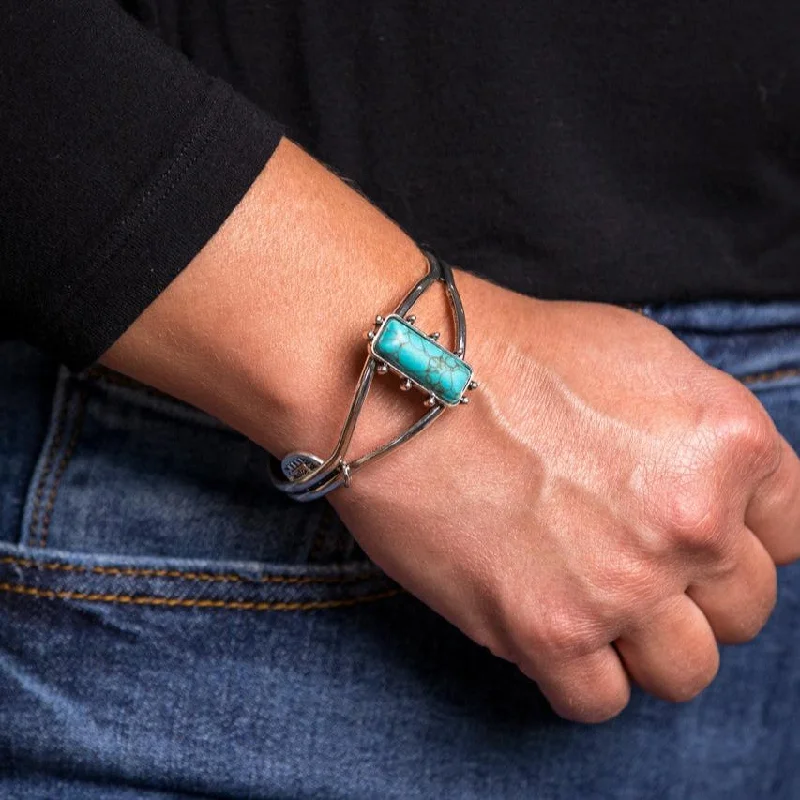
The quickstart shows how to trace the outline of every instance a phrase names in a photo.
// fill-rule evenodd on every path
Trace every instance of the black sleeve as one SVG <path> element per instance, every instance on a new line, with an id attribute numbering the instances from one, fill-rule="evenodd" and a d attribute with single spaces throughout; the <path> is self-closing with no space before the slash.
<path id="1" fill-rule="evenodd" d="M 278 125 L 224 82 L 209 77 L 152 35 L 110 0 L 0 0 L 0 338 L 24 338 L 77 369 L 96 361 L 208 241 L 247 190 L 276 147 L 281 133 Z"/>

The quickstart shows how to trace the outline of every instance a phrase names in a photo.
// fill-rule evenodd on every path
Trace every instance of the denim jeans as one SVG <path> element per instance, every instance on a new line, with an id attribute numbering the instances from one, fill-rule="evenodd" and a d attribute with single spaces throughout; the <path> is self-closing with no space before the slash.
<path id="1" fill-rule="evenodd" d="M 596 727 L 568 723 L 555 717 L 533 683 L 477 646 L 389 580 L 368 560 L 325 502 L 297 506 L 270 489 L 264 452 L 206 414 L 100 368 L 74 375 L 22 344 L 0 344 L 0 798 L 27 798 L 359 798 L 718 799 L 800 798 L 800 567 L 781 568 L 779 606 L 763 633 L 749 645 L 723 648 L 720 674 L 712 686 L 691 703 L 673 706 L 635 691 L 629 708 L 616 720 Z M 710 363 L 737 376 L 756 392 L 788 440 L 800 448 L 800 303 L 715 303 L 645 308 Z"/>

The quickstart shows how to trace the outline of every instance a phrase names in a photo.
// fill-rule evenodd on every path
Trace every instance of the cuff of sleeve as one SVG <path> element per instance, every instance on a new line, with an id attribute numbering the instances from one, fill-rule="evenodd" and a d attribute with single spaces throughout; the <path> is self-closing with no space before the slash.
<path id="1" fill-rule="evenodd" d="M 278 145 L 282 132 L 279 125 L 222 81 L 214 80 L 191 130 L 175 147 L 174 155 L 154 177 L 141 187 L 89 257 L 80 279 L 60 304 L 52 327 L 53 339 L 44 345 L 72 369 L 82 369 L 92 364 L 109 348 L 197 254 L 235 208 Z"/>

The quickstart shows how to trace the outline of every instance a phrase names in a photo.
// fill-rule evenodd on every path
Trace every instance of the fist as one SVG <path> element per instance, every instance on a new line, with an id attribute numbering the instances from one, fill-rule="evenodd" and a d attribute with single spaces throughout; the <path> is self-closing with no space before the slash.
<path id="1" fill-rule="evenodd" d="M 482 385 L 468 406 L 445 413 L 430 430 L 383 461 L 360 472 L 350 488 L 334 492 L 329 499 L 367 553 L 395 579 L 493 653 L 512 661 L 538 684 L 558 714 L 577 721 L 598 722 L 617 715 L 628 702 L 631 679 L 658 697 L 678 702 L 692 698 L 713 680 L 719 663 L 718 642 L 739 643 L 755 637 L 767 619 L 776 600 L 776 566 L 800 557 L 800 463 L 755 397 L 732 378 L 706 365 L 664 328 L 632 312 L 601 304 L 535 302 L 460 272 L 459 280 L 470 330 L 467 357 Z M 400 402 L 382 389 L 383 414 L 400 412 Z"/>

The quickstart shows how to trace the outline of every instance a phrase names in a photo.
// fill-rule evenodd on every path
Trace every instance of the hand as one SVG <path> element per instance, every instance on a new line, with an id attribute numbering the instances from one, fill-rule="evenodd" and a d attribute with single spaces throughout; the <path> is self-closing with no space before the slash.
<path id="1" fill-rule="evenodd" d="M 467 356 L 482 387 L 470 395 L 470 405 L 449 411 L 425 434 L 354 477 L 352 487 L 329 495 L 340 516 L 370 556 L 394 578 L 477 641 L 517 665 L 538 684 L 558 714 L 584 722 L 602 721 L 619 713 L 629 700 L 629 677 L 657 696 L 676 701 L 688 700 L 710 683 L 718 670 L 718 642 L 744 642 L 758 634 L 776 600 L 776 565 L 800 556 L 800 464 L 753 394 L 728 376 L 706 365 L 664 328 L 635 313 L 597 304 L 536 302 L 459 273 L 469 329 Z"/>
<path id="2" fill-rule="evenodd" d="M 603 305 L 537 302 L 460 272 L 458 279 L 469 323 L 467 357 L 482 385 L 466 407 L 448 411 L 423 435 L 355 475 L 352 488 L 334 491 L 329 498 L 362 546 L 387 572 L 477 641 L 516 664 L 540 685 L 558 713 L 577 720 L 600 721 L 620 712 L 628 700 L 629 676 L 654 694 L 673 700 L 689 699 L 710 682 L 718 666 L 717 641 L 742 642 L 756 635 L 775 602 L 775 564 L 800 556 L 800 465 L 754 396 L 735 381 L 701 362 L 665 329 L 631 312 Z M 367 348 L 353 346 L 377 314 L 391 310 L 424 271 L 424 260 L 412 241 L 362 197 L 285 140 L 235 211 L 201 252 L 103 357 L 104 364 L 194 404 L 230 424 L 280 457 L 294 449 L 326 454 L 332 450 Z M 352 446 L 361 453 L 422 412 L 420 394 L 396 392 L 397 380 L 377 378 Z M 414 306 L 420 324 L 434 330 L 450 317 L 442 297 L 430 291 Z"/>

